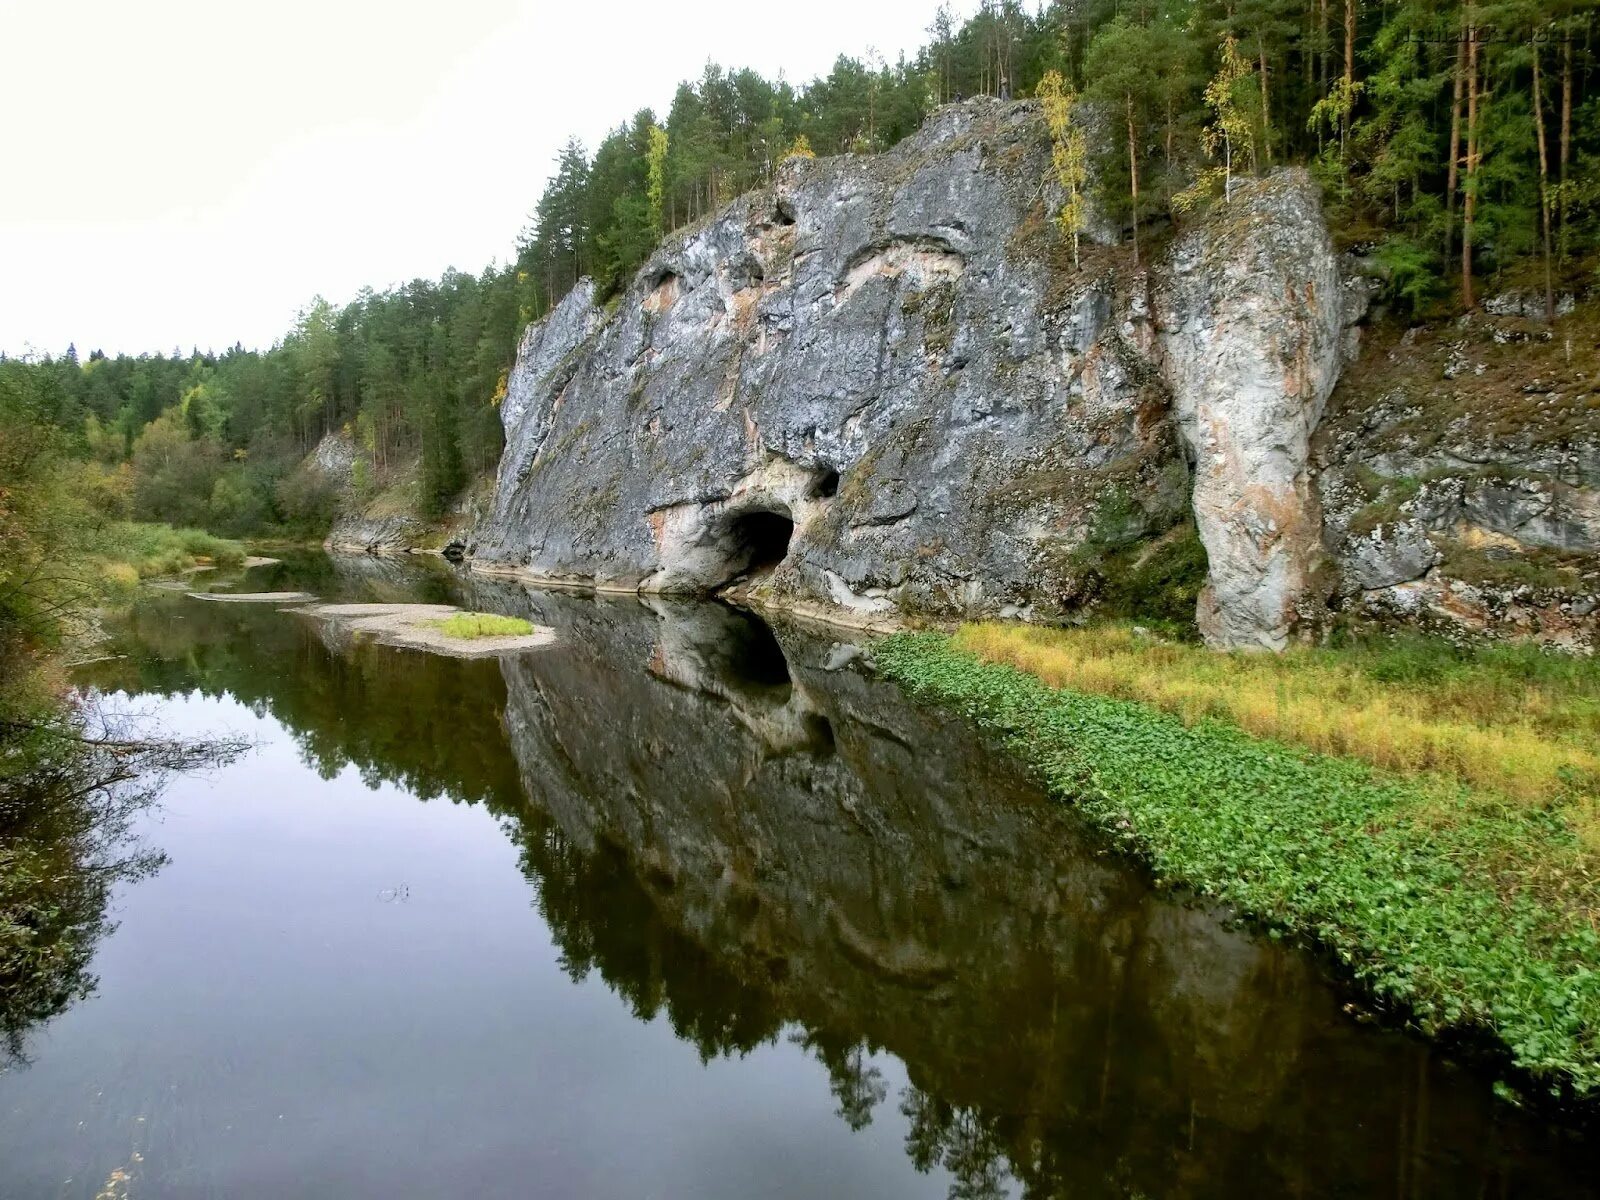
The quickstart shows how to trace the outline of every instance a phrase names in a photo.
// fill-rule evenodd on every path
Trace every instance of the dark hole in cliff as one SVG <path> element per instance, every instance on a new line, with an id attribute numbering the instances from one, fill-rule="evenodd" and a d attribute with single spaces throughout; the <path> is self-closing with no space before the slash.
<path id="1" fill-rule="evenodd" d="M 835 470 L 828 470 L 817 481 L 814 487 L 814 495 L 819 498 L 831 498 L 837 495 L 840 483 L 839 473 Z"/>
<path id="2" fill-rule="evenodd" d="M 795 224 L 796 220 L 792 210 L 784 202 L 779 202 L 775 207 L 773 223 L 779 226 L 791 226 Z"/>
<path id="3" fill-rule="evenodd" d="M 747 574 L 771 569 L 781 563 L 787 554 L 794 527 L 792 519 L 785 514 L 763 511 L 742 514 L 730 525 L 728 536 L 740 557 L 745 559 Z"/>
<path id="4" fill-rule="evenodd" d="M 805 723 L 810 753 L 819 759 L 829 757 L 835 752 L 836 740 L 832 724 L 827 717 L 819 713 L 812 713 L 807 715 Z"/>

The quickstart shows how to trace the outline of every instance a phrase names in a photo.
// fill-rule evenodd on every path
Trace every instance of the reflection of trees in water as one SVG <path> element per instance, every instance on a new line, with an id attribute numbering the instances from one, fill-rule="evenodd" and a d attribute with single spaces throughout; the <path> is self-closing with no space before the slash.
<path id="1" fill-rule="evenodd" d="M 442 797 L 473 803 L 496 798 L 512 804 L 522 789 L 505 748 L 500 716 L 505 687 L 494 662 L 449 660 L 392 648 L 337 641 L 331 628 L 290 614 L 249 605 L 201 604 L 179 596 L 152 594 L 127 618 L 128 656 L 97 666 L 93 681 L 100 687 L 173 696 L 197 691 L 208 697 L 230 696 L 260 715 L 270 716 L 292 734 L 306 762 L 325 779 L 352 765 L 370 787 L 391 781 L 424 800 Z"/>
<path id="2" fill-rule="evenodd" d="M 790 1042 L 811 1052 L 826 1069 L 829 1077 L 830 1090 L 838 1102 L 837 1115 L 856 1132 L 872 1123 L 873 1110 L 886 1099 L 888 1090 L 881 1071 L 870 1059 L 871 1050 L 864 1040 L 848 1044 L 836 1034 L 823 1030 L 802 1030 L 789 1034 Z"/>
<path id="3" fill-rule="evenodd" d="M 1058 815 L 1012 803 L 1017 777 L 961 723 L 913 710 L 891 686 L 800 661 L 753 677 L 738 661 L 750 631 L 702 605 L 691 611 L 526 597 L 518 591 L 478 601 L 560 627 L 559 646 L 501 666 L 323 641 L 315 626 L 277 612 L 188 604 L 181 624 L 149 611 L 146 647 L 110 675 L 159 692 L 230 693 L 282 723 L 325 775 L 354 762 L 368 781 L 393 780 L 419 795 L 487 802 L 512 840 L 568 975 L 598 974 L 642 1021 L 660 1016 L 705 1059 L 740 1055 L 788 1036 L 822 1063 L 842 1121 L 861 1130 L 890 1098 L 874 1054 L 896 1054 L 911 1080 L 895 1100 L 908 1125 L 906 1152 L 920 1169 L 949 1171 L 954 1196 L 1216 1193 L 1371 1194 L 1381 1181 L 1410 1180 L 1396 1194 L 1572 1190 L 1558 1159 L 1540 1163 L 1537 1130 L 1509 1127 L 1467 1088 L 1454 1089 L 1419 1046 L 1350 1030 L 1306 961 L 1226 928 L 1204 913 L 1155 899 L 1127 870 L 1075 849 Z M 1418 1165 L 1435 1142 L 1450 1156 L 1443 1167 Z M 784 651 L 806 645 L 785 632 Z"/>
<path id="4" fill-rule="evenodd" d="M 717 956 L 665 918 L 656 900 L 620 848 L 603 844 L 593 853 L 582 853 L 543 813 L 525 809 L 506 828 L 520 847 L 523 872 L 536 889 L 538 908 L 560 952 L 563 969 L 576 982 L 597 970 L 612 990 L 627 1003 L 633 1016 L 645 1022 L 664 1012 L 675 1035 L 698 1048 L 702 1060 L 742 1054 L 775 1040 L 785 1021 L 772 994 L 743 984 Z"/>
<path id="5" fill-rule="evenodd" d="M 906 1137 L 906 1151 L 918 1170 L 926 1173 L 938 1166 L 948 1170 L 953 1178 L 949 1193 L 951 1200 L 995 1200 L 1006 1195 L 1010 1161 L 1007 1151 L 992 1125 L 973 1108 L 955 1107 L 913 1086 L 906 1087 L 901 1099 L 901 1111 L 910 1125 Z"/>
<path id="6" fill-rule="evenodd" d="M 9 726 L 0 745 L 0 1030 L 0 1067 L 25 1061 L 26 1033 L 92 993 L 98 983 L 89 969 L 97 944 L 113 928 L 106 913 L 113 887 L 154 873 L 166 860 L 160 852 L 142 844 L 133 833 L 134 821 L 154 800 L 168 774 L 227 761 L 243 748 L 233 742 L 179 742 L 146 735 L 125 718 L 111 715 L 94 696 L 76 696 L 55 712 L 23 726 Z"/>

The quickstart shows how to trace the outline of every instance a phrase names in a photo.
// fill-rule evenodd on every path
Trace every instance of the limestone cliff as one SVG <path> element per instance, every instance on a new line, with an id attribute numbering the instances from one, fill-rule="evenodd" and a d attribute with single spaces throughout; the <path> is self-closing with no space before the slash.
<path id="1" fill-rule="evenodd" d="M 1340 373 L 1344 328 L 1361 310 L 1346 300 L 1331 241 L 1309 179 L 1296 171 L 1265 186 L 1246 187 L 1175 244 L 1155 289 L 1160 359 L 1194 469 L 1193 505 L 1196 522 L 1208 552 L 1210 575 L 1200 597 L 1197 620 L 1208 642 L 1282 649 L 1299 616 L 1320 551 L 1320 520 L 1307 468 L 1311 437 Z"/>
<path id="2" fill-rule="evenodd" d="M 1563 299 L 1567 313 L 1553 328 L 1524 314 L 1515 292 L 1491 296 L 1480 313 L 1435 327 L 1387 323 L 1374 331 L 1359 362 L 1343 378 L 1313 443 L 1313 463 L 1322 509 L 1324 546 L 1341 568 L 1334 603 L 1359 616 L 1460 635 L 1526 638 L 1576 649 L 1600 642 L 1600 394 L 1594 381 L 1600 377 L 1600 304 Z"/>
<path id="3" fill-rule="evenodd" d="M 485 490 L 481 481 L 464 489 L 447 511 L 429 519 L 420 512 L 421 461 L 417 456 L 382 471 L 359 445 L 348 428 L 326 433 L 298 469 L 302 488 L 319 491 L 332 519 L 324 545 L 333 552 L 384 555 L 423 552 L 443 552 L 452 556 L 464 545 L 463 538 L 479 519 Z"/>
<path id="4" fill-rule="evenodd" d="M 477 567 L 640 592 L 711 592 L 737 582 L 785 605 L 832 605 L 864 618 L 890 615 L 1068 617 L 1196 530 L 1210 565 L 1197 617 L 1213 645 L 1281 648 L 1309 618 L 1324 616 L 1341 548 L 1327 544 L 1312 439 L 1350 351 L 1367 292 L 1343 280 L 1312 181 L 1294 170 L 1241 186 L 1139 269 L 1125 247 L 1089 246 L 1078 269 L 1055 230 L 1048 141 L 1033 105 L 975 101 L 938 110 L 918 134 L 884 155 L 786 161 L 771 186 L 668 238 L 623 293 L 602 307 L 587 280 L 524 337 L 503 411 L 507 441 L 492 506 L 471 545 Z"/>

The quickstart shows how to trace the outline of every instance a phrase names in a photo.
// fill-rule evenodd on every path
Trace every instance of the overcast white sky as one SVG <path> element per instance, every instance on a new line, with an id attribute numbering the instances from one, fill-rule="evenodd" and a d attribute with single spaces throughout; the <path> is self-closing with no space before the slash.
<path id="1" fill-rule="evenodd" d="M 827 69 L 837 54 L 875 47 L 888 61 L 921 45 L 938 0 L 808 0 L 798 5 L 729 0 L 666 0 L 645 4 L 598 0 L 100 0 L 0 0 L 0 350 L 139 352 L 270 345 L 315 293 L 341 304 L 360 290 L 505 260 L 562 142 L 575 133 L 589 146 L 643 105 L 664 113 L 677 82 L 712 60 L 802 82 Z"/>

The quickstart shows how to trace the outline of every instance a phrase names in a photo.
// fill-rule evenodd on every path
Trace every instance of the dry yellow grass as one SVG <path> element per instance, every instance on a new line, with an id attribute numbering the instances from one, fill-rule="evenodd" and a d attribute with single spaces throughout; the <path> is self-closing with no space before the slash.
<path id="1" fill-rule="evenodd" d="M 962 626 L 956 644 L 981 658 L 1014 665 L 1055 686 L 1142 702 L 1178 716 L 1188 725 L 1209 718 L 1231 723 L 1250 733 L 1329 754 L 1354 757 L 1390 771 L 1434 773 L 1521 802 L 1575 801 L 1567 815 L 1585 840 L 1600 846 L 1600 813 L 1596 793 L 1600 764 L 1595 732 L 1600 710 L 1586 691 L 1575 694 L 1557 681 L 1502 668 L 1476 671 L 1469 662 L 1436 678 L 1397 681 L 1380 677 L 1358 653 L 1295 649 L 1281 656 L 1217 653 L 1198 646 L 1156 640 L 1115 624 L 1070 631 L 999 623 Z"/>
<path id="2" fill-rule="evenodd" d="M 137 568 L 131 564 L 123 562 L 106 562 L 101 567 L 104 578 L 113 589 L 126 591 L 138 586 L 140 578 Z"/>

